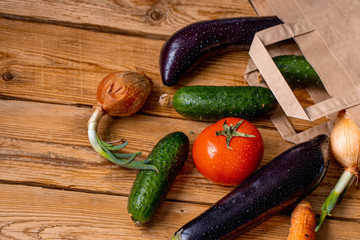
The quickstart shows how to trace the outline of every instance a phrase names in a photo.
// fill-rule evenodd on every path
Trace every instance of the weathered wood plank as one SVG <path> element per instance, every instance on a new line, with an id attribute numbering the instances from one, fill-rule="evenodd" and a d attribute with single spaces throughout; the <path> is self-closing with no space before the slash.
<path id="1" fill-rule="evenodd" d="M 96 101 L 96 90 L 98 82 L 109 73 L 118 70 L 134 70 L 139 69 L 145 72 L 154 81 L 154 88 L 148 101 L 142 110 L 145 114 L 178 118 L 182 118 L 171 105 L 162 107 L 158 102 L 160 96 L 165 93 L 172 97 L 180 87 L 191 85 L 246 85 L 243 75 L 248 61 L 248 52 L 234 52 L 217 56 L 204 61 L 186 76 L 177 86 L 169 88 L 164 86 L 160 79 L 158 67 L 158 58 L 163 41 L 105 33 L 101 33 L 45 24 L 0 19 L 0 73 L 3 77 L 0 81 L 0 96 L 52 103 L 94 105 Z M 308 122 L 294 119 L 294 126 L 299 130 L 303 130 L 322 121 Z M 311 99 L 303 92 L 296 91 L 299 98 L 304 105 L 311 105 Z M 259 119 L 253 122 L 261 126 L 274 127 L 268 119 Z"/>
<path id="2" fill-rule="evenodd" d="M 86 123 L 91 113 L 89 108 L 6 100 L 1 100 L 0 111 L 8 113 L 0 116 L 0 128 L 1 136 L 5 138 L 17 139 L 26 141 L 3 143 L 4 158 L 10 157 L 8 164 L 12 165 L 12 161 L 29 163 L 28 172 L 22 177 L 18 174 L 19 179 L 15 176 L 13 180 L 18 181 L 30 174 L 29 179 L 20 180 L 33 182 L 32 178 L 36 179 L 30 170 L 38 167 L 31 165 L 35 162 L 41 165 L 52 163 L 56 165 L 67 162 L 65 169 L 70 166 L 70 171 L 75 171 L 68 179 L 79 179 L 80 188 L 89 183 L 90 190 L 92 185 L 87 181 L 80 183 L 82 179 L 76 172 L 84 168 L 90 167 L 88 174 L 90 178 L 98 173 L 96 169 L 92 175 L 93 168 L 103 165 L 107 160 L 102 159 L 91 151 L 87 136 L 87 130 Z M 128 118 L 119 118 L 103 117 L 99 127 L 99 135 L 107 141 L 112 141 L 124 138 L 130 141 L 124 152 L 143 152 L 142 159 L 146 157 L 156 143 L 164 136 L 173 131 L 182 131 L 188 135 L 192 144 L 195 138 L 209 123 L 197 122 L 185 120 L 150 116 L 138 114 Z M 260 129 L 264 139 L 267 154 L 264 158 L 268 160 L 273 156 L 284 150 L 291 145 L 280 138 L 278 131 L 266 129 Z M 186 174 L 190 174 L 192 178 L 185 177 L 180 181 L 184 181 L 194 190 L 203 185 L 205 195 L 208 187 L 206 182 L 194 168 L 193 162 L 189 161 L 184 169 Z M 126 175 L 128 173 L 122 170 L 116 180 L 120 183 L 127 182 L 126 194 L 136 172 L 130 171 L 131 175 Z M 190 201 L 206 201 L 206 196 L 203 200 L 201 196 L 192 200 L 190 196 L 195 196 L 198 191 L 194 191 L 189 197 L 185 196 L 190 193 L 191 189 L 182 195 Z M 120 170 L 117 166 L 105 165 L 108 171 Z M 50 179 L 50 184 L 62 185 L 60 179 Z M 14 150 L 21 146 L 23 143 L 25 150 L 21 150 L 14 155 Z M 39 146 L 31 141 L 42 142 L 45 145 Z M 6 173 L 0 173 L 3 180 L 7 179 Z M 122 184 L 114 184 L 115 188 L 122 188 Z M 13 171 L 20 167 L 15 162 Z M 24 155 L 24 159 L 15 160 L 19 157 Z M 73 185 L 70 181 L 65 186 Z M 183 192 L 181 185 L 178 192 Z M 109 173 L 103 172 L 106 178 Z M 11 146 L 6 151 L 6 146 Z M 54 168 L 55 172 L 60 168 Z M 125 179 L 121 178 L 124 173 Z M 216 188 L 222 189 L 213 184 Z M 86 148 L 77 148 L 81 146 Z M 68 149 L 56 151 L 59 149 Z"/>
<path id="3" fill-rule="evenodd" d="M 204 211 L 209 207 L 204 205 L 172 202 L 165 202 L 160 208 L 152 222 L 138 229 L 132 225 L 126 209 L 127 201 L 126 197 L 68 191 L 63 191 L 17 185 L 0 184 L 0 223 L 1 239 L 75 239 L 168 239 L 178 228 Z M 240 239 L 259 239 L 263 240 L 278 239 L 286 239 L 289 226 L 289 216 L 277 216 L 244 234 Z M 328 219 L 317 235 L 317 239 L 338 240 L 360 239 L 360 227 L 358 223 L 350 221 L 346 222 Z"/>
<path id="4" fill-rule="evenodd" d="M 14 182 L 66 189 L 124 195 L 128 194 L 136 174 L 135 170 L 124 169 L 110 163 L 96 154 L 91 148 L 87 138 L 86 123 L 90 113 L 90 109 L 78 107 L 39 103 L 4 100 L 0 102 L 0 112 L 8 113 L 0 116 L 0 130 L 1 134 L 0 143 L 0 167 L 7 171 L 0 171 L 0 180 Z M 167 134 L 173 131 L 183 131 L 188 135 L 192 145 L 197 135 L 209 124 L 207 123 L 137 114 L 128 118 L 117 118 L 105 117 L 101 123 L 99 132 L 100 136 L 109 141 L 125 138 L 130 142 L 123 152 L 129 152 L 144 151 L 139 159 L 145 159 L 157 141 Z M 224 187 L 207 181 L 195 168 L 190 152 L 189 158 L 167 197 L 174 200 L 212 204 L 229 192 L 233 187 Z M 316 210 L 320 211 L 321 205 L 341 174 L 342 166 L 332 161 L 326 177 L 320 186 L 309 198 Z M 265 144 L 265 154 L 261 165 L 263 165 L 293 145 L 282 140 L 277 131 L 273 130 L 260 128 Z M 347 194 L 343 204 L 334 210 L 334 216 L 360 219 L 360 208 L 357 204 L 360 200 L 360 193 L 353 187 Z"/>
<path id="5" fill-rule="evenodd" d="M 245 85 L 243 75 L 248 59 L 247 52 L 238 52 L 227 55 L 221 55 L 209 61 L 191 74 L 181 82 L 178 87 L 171 88 L 163 86 L 160 80 L 158 62 L 160 50 L 164 41 L 89 31 L 43 24 L 0 19 L 0 41 L 2 74 L 8 72 L 15 77 L 9 81 L 1 81 L 1 94 L 16 97 L 24 97 L 31 100 L 91 105 L 95 104 L 95 95 L 98 82 L 110 72 L 120 70 L 143 70 L 154 82 L 154 93 L 152 97 L 157 101 L 160 93 L 173 94 L 176 89 L 183 85 L 196 84 L 223 85 Z"/>
<path id="6" fill-rule="evenodd" d="M 23 97 L 33 100 L 62 103 L 85 104 L 95 104 L 95 95 L 98 82 L 110 72 L 120 70 L 143 70 L 154 82 L 154 93 L 152 97 L 157 101 L 161 93 L 173 94 L 176 89 L 163 86 L 160 79 L 158 65 L 158 60 L 163 41 L 96 32 L 42 24 L 0 19 L 1 58 L 2 74 L 8 72 L 15 77 L 9 81 L 1 80 L 1 94 L 16 97 Z M 245 81 L 242 76 L 248 60 L 247 52 L 239 52 L 220 56 L 220 60 L 213 59 L 204 66 L 204 70 L 195 71 L 179 85 L 194 84 L 231 85 L 244 85 Z"/>
<path id="7" fill-rule="evenodd" d="M 0 167 L 7 170 L 0 173 L 0 181 L 10 182 L 28 185 L 37 185 L 49 188 L 54 188 L 127 196 L 129 193 L 136 174 L 136 170 L 130 170 L 115 166 L 99 156 L 91 149 L 87 147 L 72 146 L 14 139 L 0 138 L 1 147 L 0 150 Z M 194 165 L 191 158 L 189 158 L 173 185 L 166 199 L 190 202 L 199 202 L 209 204 L 213 203 L 231 191 L 232 187 L 225 187 L 214 184 L 208 181 L 198 173 Z M 320 186 L 314 193 L 307 197 L 307 200 L 311 202 L 318 213 L 320 212 L 321 205 L 339 177 L 341 170 L 340 166 L 332 162 L 332 165 L 326 177 Z M 360 208 L 358 203 L 360 200 L 360 196 L 354 185 L 348 192 L 343 201 L 343 204 L 334 209 L 333 216 L 337 217 L 346 218 L 360 219 Z M 269 161 L 263 160 L 262 166 Z"/>
<path id="8" fill-rule="evenodd" d="M 117 118 L 105 117 L 100 126 L 100 135 L 108 141 L 125 138 L 131 142 L 124 152 L 144 151 L 139 159 L 145 159 L 157 141 L 165 135 L 173 131 L 183 131 L 190 137 L 191 143 L 208 123 L 189 121 L 177 114 L 171 105 L 163 107 L 158 104 L 159 95 L 166 93 L 172 96 L 181 86 L 198 85 L 246 85 L 243 75 L 248 59 L 247 52 L 226 53 L 207 59 L 185 76 L 177 86 L 169 88 L 163 86 L 160 79 L 158 67 L 159 52 L 165 39 L 176 30 L 190 23 L 201 20 L 240 16 L 256 16 L 247 0 L 234 1 L 226 0 L 221 2 L 210 0 L 191 2 L 187 0 L 167 1 L 111 1 L 49 1 L 43 0 L 17 1 L 5 0 L 0 2 L 0 98 L 18 99 L 31 101 L 0 100 L 0 225 L 0 239 L 166 239 L 182 225 L 202 212 L 210 205 L 230 191 L 233 187 L 223 187 L 208 181 L 197 171 L 190 156 L 171 189 L 166 201 L 153 221 L 147 226 L 140 228 L 133 227 L 126 211 L 127 197 L 137 171 L 120 168 L 97 155 L 91 148 L 87 139 L 86 123 L 90 114 L 90 106 L 95 104 L 95 93 L 98 82 L 109 72 L 120 70 L 134 70 L 143 71 L 154 80 L 154 90 L 140 114 L 127 118 Z M 353 185 L 342 202 L 332 213 L 339 220 L 328 219 L 318 234 L 318 239 L 359 239 L 360 195 Z M 246 234 L 240 239 L 286 239 L 289 223 L 289 216 L 277 216 Z M 260 119 L 253 122 L 260 127 L 265 143 L 265 154 L 262 165 L 268 162 L 275 156 L 291 146 L 281 138 L 268 119 Z M 340 175 L 342 168 L 333 161 L 328 174 L 318 189 L 307 198 L 319 214 L 322 203 Z M 311 105 L 311 99 L 302 90 L 297 95 L 303 106 Z M 302 130 L 321 121 L 313 123 L 294 120 L 295 128 Z M 82 107 L 66 106 L 67 105 L 87 105 Z M 56 104 L 36 103 L 32 101 L 44 102 Z"/>
<path id="9" fill-rule="evenodd" d="M 31 0 L 27 1 L 9 0 L 0 1 L 0 15 L 16 17 L 63 24 L 84 27 L 115 31 L 125 33 L 162 38 L 165 38 L 180 28 L 196 21 L 223 18 L 246 16 L 257 16 L 248 0 L 241 0 L 237 1 L 225 0 L 220 2 L 215 0 L 208 0 L 196 2 L 189 0 L 168 0 L 156 1 L 152 0 L 144 1 L 129 0 L 121 1 L 115 1 L 111 0 L 99 1 L 90 0 L 84 1 L 61 1 Z"/>

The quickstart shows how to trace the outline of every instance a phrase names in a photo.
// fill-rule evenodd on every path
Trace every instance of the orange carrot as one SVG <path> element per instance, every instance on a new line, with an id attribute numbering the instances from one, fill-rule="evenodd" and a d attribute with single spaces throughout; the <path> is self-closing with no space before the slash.
<path id="1" fill-rule="evenodd" d="M 316 238 L 315 228 L 316 224 L 316 220 L 315 213 L 310 203 L 306 201 L 301 201 L 296 207 L 293 212 L 291 216 L 291 224 L 289 232 L 289 235 L 287 240 L 315 240 Z"/>

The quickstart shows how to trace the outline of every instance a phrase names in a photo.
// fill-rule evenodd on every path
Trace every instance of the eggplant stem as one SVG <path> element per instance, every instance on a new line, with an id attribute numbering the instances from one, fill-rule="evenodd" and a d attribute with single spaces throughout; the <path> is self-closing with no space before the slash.
<path id="1" fill-rule="evenodd" d="M 114 153 L 111 151 L 119 150 L 127 146 L 128 142 L 127 141 L 123 143 L 118 145 L 114 145 L 110 143 L 107 143 L 100 139 L 97 132 L 98 125 L 104 113 L 100 106 L 96 106 L 93 113 L 88 122 L 88 137 L 91 144 L 94 150 L 102 156 L 111 162 L 120 166 L 133 169 L 147 170 L 158 171 L 158 169 L 153 165 L 147 163 L 149 163 L 148 159 L 141 161 L 134 161 L 137 156 L 141 154 L 141 152 L 130 154 L 124 154 Z"/>
<path id="2" fill-rule="evenodd" d="M 340 202 L 346 191 L 354 180 L 354 175 L 347 171 L 344 171 L 344 172 L 323 204 L 321 208 L 322 212 L 320 216 L 316 227 L 315 229 L 316 233 L 320 228 L 326 217 L 327 216 L 331 216 L 331 212 L 334 208 L 337 202 L 338 203 L 339 202 L 339 198 L 340 198 Z"/>
<path id="3" fill-rule="evenodd" d="M 180 229 L 179 231 L 175 233 L 175 236 L 174 234 L 170 240 L 180 240 L 181 239 L 181 235 L 183 231 L 183 229 Z"/>

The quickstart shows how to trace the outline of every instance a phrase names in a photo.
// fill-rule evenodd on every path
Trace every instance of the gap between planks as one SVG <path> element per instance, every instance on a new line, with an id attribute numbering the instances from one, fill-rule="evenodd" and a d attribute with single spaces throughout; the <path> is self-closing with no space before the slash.
<path id="1" fill-rule="evenodd" d="M 91 149 L 87 136 L 86 123 L 91 113 L 88 109 L 59 105 L 17 101 L 0 101 L 0 112 L 8 112 L 0 116 L 0 132 L 2 133 L 0 153 L 1 159 L 0 166 L 8 171 L 0 171 L 0 179 L 15 182 L 36 182 L 44 185 L 63 186 L 63 188 L 86 189 L 91 191 L 110 192 L 118 194 L 128 194 L 137 171 L 121 168 L 104 159 Z M 196 137 L 209 123 L 141 115 L 137 115 L 127 118 L 104 118 L 100 125 L 99 135 L 103 137 L 108 136 L 105 140 L 110 141 L 124 137 L 128 139 L 130 143 L 125 149 L 125 153 L 143 151 L 139 160 L 144 160 L 158 140 L 172 131 L 183 131 L 188 135 L 192 144 Z M 189 157 L 168 195 L 168 199 L 191 202 L 206 203 L 210 204 L 215 202 L 230 191 L 232 187 L 223 187 L 208 181 L 197 171 L 191 157 L 191 150 Z M 281 139 L 277 131 L 259 128 L 265 142 L 265 154 L 261 166 L 293 145 Z M 322 184 L 309 198 L 316 209 L 320 209 L 322 203 L 342 172 L 341 166 L 332 161 L 330 168 Z M 345 197 L 343 207 L 336 208 L 333 216 L 352 216 L 352 213 L 360 213 L 357 203 L 360 194 L 353 187 Z"/>
<path id="2" fill-rule="evenodd" d="M 249 16 L 256 16 L 255 11 L 247 0 L 241 0 L 237 1 L 225 0 L 221 2 L 213 0 L 204 0 L 200 2 L 195 2 L 190 0 L 172 1 L 143 1 L 141 2 L 132 0 L 114 1 L 108 0 L 100 1 L 53 1 L 53 2 L 37 0 L 20 1 L 16 0 L 4 0 L 0 2 L 0 12 L 4 17 L 29 20 L 69 26 L 75 26 L 81 28 L 89 28 L 101 31 L 110 31 L 148 37 L 146 38 L 166 38 L 177 30 L 191 23 L 198 21 L 222 18 Z"/>
<path id="3" fill-rule="evenodd" d="M 181 226 L 206 210 L 208 206 L 176 202 L 165 201 L 151 222 L 138 229 L 132 225 L 126 209 L 127 201 L 126 197 L 73 192 L 45 189 L 37 187 L 19 186 L 15 188 L 11 185 L 0 184 L 0 189 L 3 194 L 0 195 L 0 231 L 3 237 L 8 237 L 12 239 L 65 239 L 73 237 L 91 239 L 167 239 Z M 245 233 L 238 239 L 257 239 L 261 240 L 280 239 L 286 239 L 289 227 L 289 217 L 278 215 Z M 336 220 L 329 218 L 317 234 L 317 239 L 340 240 L 359 239 L 360 234 L 358 222 Z"/>

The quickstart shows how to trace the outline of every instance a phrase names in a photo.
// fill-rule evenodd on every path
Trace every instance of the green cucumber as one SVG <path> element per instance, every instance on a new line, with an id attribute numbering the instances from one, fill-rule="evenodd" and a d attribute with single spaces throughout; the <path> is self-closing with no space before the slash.
<path id="1" fill-rule="evenodd" d="M 278 56 L 273 58 L 273 60 L 287 82 L 290 87 L 296 88 L 300 88 L 313 86 L 318 87 L 323 86 L 321 80 L 315 70 L 305 58 L 304 56 L 288 55 Z"/>
<path id="2" fill-rule="evenodd" d="M 140 170 L 136 177 L 136 178 L 130 192 L 128 200 L 128 211 L 136 227 L 151 220 L 159 206 L 164 200 L 176 176 L 179 172 L 188 156 L 189 148 L 189 139 L 183 132 L 174 132 L 169 134 L 160 140 L 153 149 L 148 158 L 150 164 L 154 165 L 158 170 L 158 172 L 149 170 Z"/>
<path id="3" fill-rule="evenodd" d="M 238 117 L 246 119 L 251 119 L 257 117 L 264 117 L 273 113 L 278 104 L 276 99 L 270 90 L 264 87 L 244 86 L 191 86 L 187 87 L 183 87 L 176 92 L 173 98 L 173 105 L 176 111 L 183 116 L 198 120 L 209 121 L 215 121 L 227 117 Z"/>

